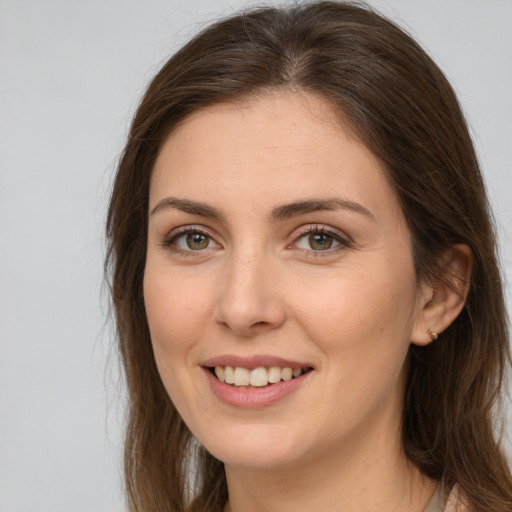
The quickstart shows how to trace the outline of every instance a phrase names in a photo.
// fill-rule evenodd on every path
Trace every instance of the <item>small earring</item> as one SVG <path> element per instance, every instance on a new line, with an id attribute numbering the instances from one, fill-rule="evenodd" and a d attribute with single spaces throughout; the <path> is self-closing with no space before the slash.
<path id="1" fill-rule="evenodd" d="M 437 340 L 439 336 L 437 335 L 439 334 L 433 331 L 429 328 L 428 328 L 426 332 L 430 338 L 431 341 L 433 342 Z"/>

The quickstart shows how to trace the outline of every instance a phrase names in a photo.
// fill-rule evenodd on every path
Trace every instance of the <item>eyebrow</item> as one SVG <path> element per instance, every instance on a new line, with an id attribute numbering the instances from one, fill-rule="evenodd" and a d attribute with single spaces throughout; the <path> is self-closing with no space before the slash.
<path id="1" fill-rule="evenodd" d="M 151 216 L 163 210 L 170 208 L 179 210 L 187 213 L 217 220 L 224 220 L 224 217 L 219 210 L 205 203 L 191 200 L 174 198 L 172 197 L 167 197 L 158 202 L 151 212 Z"/>
<path id="2" fill-rule="evenodd" d="M 307 199 L 280 206 L 274 209 L 270 215 L 271 221 L 277 221 L 286 219 L 298 215 L 318 211 L 333 211 L 341 209 L 348 210 L 368 217 L 373 220 L 376 220 L 373 214 L 365 207 L 358 203 L 339 198 L 329 198 L 325 199 Z"/>
<path id="3" fill-rule="evenodd" d="M 356 213 L 361 214 L 375 221 L 374 215 L 365 207 L 358 203 L 339 198 L 318 199 L 314 198 L 294 202 L 277 207 L 273 209 L 269 217 L 272 222 L 283 220 L 296 216 L 317 211 L 333 211 L 341 209 L 352 211 Z M 224 221 L 224 216 L 220 210 L 205 203 L 197 201 L 171 197 L 167 197 L 158 202 L 151 212 L 152 215 L 169 208 L 179 210 L 187 213 L 217 220 Z"/>

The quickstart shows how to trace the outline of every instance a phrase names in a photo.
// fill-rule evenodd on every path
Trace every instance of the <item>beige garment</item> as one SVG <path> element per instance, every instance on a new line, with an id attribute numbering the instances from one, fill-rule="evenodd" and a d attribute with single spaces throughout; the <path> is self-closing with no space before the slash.
<path id="1" fill-rule="evenodd" d="M 446 498 L 446 491 L 441 481 L 437 487 L 435 492 L 424 511 L 425 512 L 469 512 L 467 507 L 463 504 L 458 486 L 456 484 Z"/>
<path id="2" fill-rule="evenodd" d="M 455 485 L 450 494 L 447 500 L 446 506 L 444 512 L 469 512 L 469 508 L 464 503 L 462 499 L 461 494 L 457 485 Z"/>

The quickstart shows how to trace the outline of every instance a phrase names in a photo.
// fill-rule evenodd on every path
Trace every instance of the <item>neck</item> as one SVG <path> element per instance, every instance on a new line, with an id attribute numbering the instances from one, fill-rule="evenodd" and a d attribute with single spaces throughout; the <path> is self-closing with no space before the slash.
<path id="1" fill-rule="evenodd" d="M 330 446 L 323 452 L 284 466 L 263 469 L 245 468 L 226 466 L 229 499 L 224 512 L 254 512 L 258 511 L 275 512 L 286 510 L 297 512 L 320 510 L 327 512 L 366 512 L 373 509 L 382 512 L 422 512 L 426 506 L 435 489 L 436 483 L 421 474 L 419 470 L 407 460 L 401 446 L 400 428 L 390 429 L 388 423 L 387 428 L 373 429 L 373 434 L 357 432 L 349 441 L 345 440 L 342 446 Z M 393 435 L 382 435 L 390 431 Z"/>

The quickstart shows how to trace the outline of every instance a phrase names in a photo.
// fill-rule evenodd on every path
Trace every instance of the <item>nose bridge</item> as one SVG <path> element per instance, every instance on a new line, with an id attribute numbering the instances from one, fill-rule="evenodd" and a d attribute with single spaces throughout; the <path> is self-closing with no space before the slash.
<path id="1" fill-rule="evenodd" d="M 226 266 L 219 295 L 217 315 L 218 322 L 242 336 L 249 336 L 267 330 L 279 327 L 284 320 L 284 308 L 276 285 L 278 274 L 277 264 L 272 254 L 260 247 L 248 244 L 238 250 L 234 250 L 226 261 Z"/>

